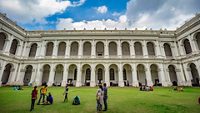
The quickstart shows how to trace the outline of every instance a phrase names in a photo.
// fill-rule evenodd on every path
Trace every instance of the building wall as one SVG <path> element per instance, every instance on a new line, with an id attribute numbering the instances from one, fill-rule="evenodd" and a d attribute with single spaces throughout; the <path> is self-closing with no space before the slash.
<path id="1" fill-rule="evenodd" d="M 126 85 L 128 85 L 136 87 L 142 84 L 153 85 L 157 85 L 162 84 L 162 86 L 180 85 L 186 86 L 199 85 L 200 71 L 200 36 L 199 14 L 187 23 L 187 27 L 182 26 L 178 29 L 174 31 L 162 30 L 83 30 L 78 31 L 76 30 L 68 31 L 64 30 L 58 31 L 26 31 L 16 25 L 4 15 L 0 14 L 0 18 L 0 38 L 2 42 L 0 53 L 0 85 L 27 85 L 27 83 L 34 85 L 42 85 L 45 81 L 49 86 L 56 85 L 64 86 L 68 83 L 77 86 L 89 85 L 89 86 L 93 87 L 100 83 L 107 83 L 108 85 L 124 87 Z M 14 39 L 17 45 L 12 43 Z M 12 54 L 12 51 L 16 50 L 15 54 Z"/>

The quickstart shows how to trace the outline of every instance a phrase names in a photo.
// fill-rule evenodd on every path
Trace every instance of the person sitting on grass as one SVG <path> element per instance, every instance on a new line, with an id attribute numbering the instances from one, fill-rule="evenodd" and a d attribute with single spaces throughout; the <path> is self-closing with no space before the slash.
<path id="1" fill-rule="evenodd" d="M 49 91 L 46 101 L 47 99 L 46 104 L 48 105 L 53 104 L 53 97 Z"/>

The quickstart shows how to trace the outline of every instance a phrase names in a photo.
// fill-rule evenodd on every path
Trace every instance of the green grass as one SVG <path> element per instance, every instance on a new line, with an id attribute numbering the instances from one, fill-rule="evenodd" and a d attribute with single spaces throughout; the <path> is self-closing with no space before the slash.
<path id="1" fill-rule="evenodd" d="M 186 87 L 183 92 L 177 92 L 170 89 L 172 88 L 166 88 L 156 87 L 153 92 L 148 92 L 138 91 L 138 88 L 130 88 L 132 87 L 124 88 L 113 87 L 108 89 L 109 98 L 108 101 L 108 109 L 107 113 L 199 113 L 200 109 L 200 105 L 198 103 L 198 98 L 200 95 L 200 88 L 194 88 Z M 35 109 L 34 109 L 33 113 L 96 113 L 96 100 L 95 96 L 97 88 L 84 87 L 78 88 L 73 87 L 69 87 L 69 101 L 63 104 L 63 97 L 64 87 L 51 87 L 47 89 L 53 94 L 54 100 L 54 104 L 45 106 L 43 105 L 35 105 Z M 24 90 L 19 91 L 15 91 L 10 87 L 0 87 L 0 113 L 29 113 L 31 98 L 30 96 L 32 88 L 24 87 Z M 81 101 L 81 105 L 77 106 L 73 106 L 72 103 L 73 97 L 79 94 Z M 39 99 L 39 94 L 38 97 Z"/>

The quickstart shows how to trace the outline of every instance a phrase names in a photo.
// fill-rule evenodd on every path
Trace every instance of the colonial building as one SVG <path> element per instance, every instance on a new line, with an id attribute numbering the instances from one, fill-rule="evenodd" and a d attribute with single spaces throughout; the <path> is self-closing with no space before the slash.
<path id="1" fill-rule="evenodd" d="M 35 31 L 27 31 L 17 25 L 4 14 L 0 14 L 0 85 L 40 85 L 46 82 L 49 86 L 56 85 L 64 86 L 68 83 L 77 87 L 82 86 L 89 86 L 93 87 L 101 83 L 106 83 L 110 86 L 118 86 L 122 87 L 127 86 L 134 86 L 136 87 L 142 84 L 153 85 L 172 86 L 170 85 L 199 86 L 200 70 L 200 14 L 198 14 L 193 18 L 175 30 L 154 30 L 150 29 L 146 30 L 116 30 L 118 29 L 110 30 L 85 30 L 57 30 Z"/>

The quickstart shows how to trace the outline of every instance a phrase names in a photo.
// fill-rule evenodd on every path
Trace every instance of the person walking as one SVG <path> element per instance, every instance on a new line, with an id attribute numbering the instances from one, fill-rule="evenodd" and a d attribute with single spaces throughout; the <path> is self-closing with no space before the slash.
<path id="1" fill-rule="evenodd" d="M 99 85 L 99 89 L 98 89 L 96 94 L 97 108 L 97 112 L 100 111 L 102 111 L 103 99 L 103 89 L 102 85 Z"/>
<path id="2" fill-rule="evenodd" d="M 105 82 L 103 85 L 103 94 L 105 95 L 103 95 L 104 109 L 103 111 L 107 111 L 107 101 L 108 97 L 107 93 L 108 91 L 106 90 L 108 90 Z"/>
<path id="3" fill-rule="evenodd" d="M 38 102 L 37 105 L 39 105 L 42 98 L 43 98 L 42 102 L 45 103 L 45 98 L 47 91 L 47 85 L 46 85 L 40 89 L 40 97 Z"/>
<path id="4" fill-rule="evenodd" d="M 31 96 L 31 107 L 30 111 L 32 111 L 34 108 L 35 101 L 37 98 L 37 94 L 38 92 L 37 87 L 36 85 L 32 91 Z"/>
<path id="5" fill-rule="evenodd" d="M 64 102 L 67 100 L 68 102 L 68 89 L 69 91 L 68 86 L 67 84 L 65 88 L 64 95 L 65 95 Z"/>

